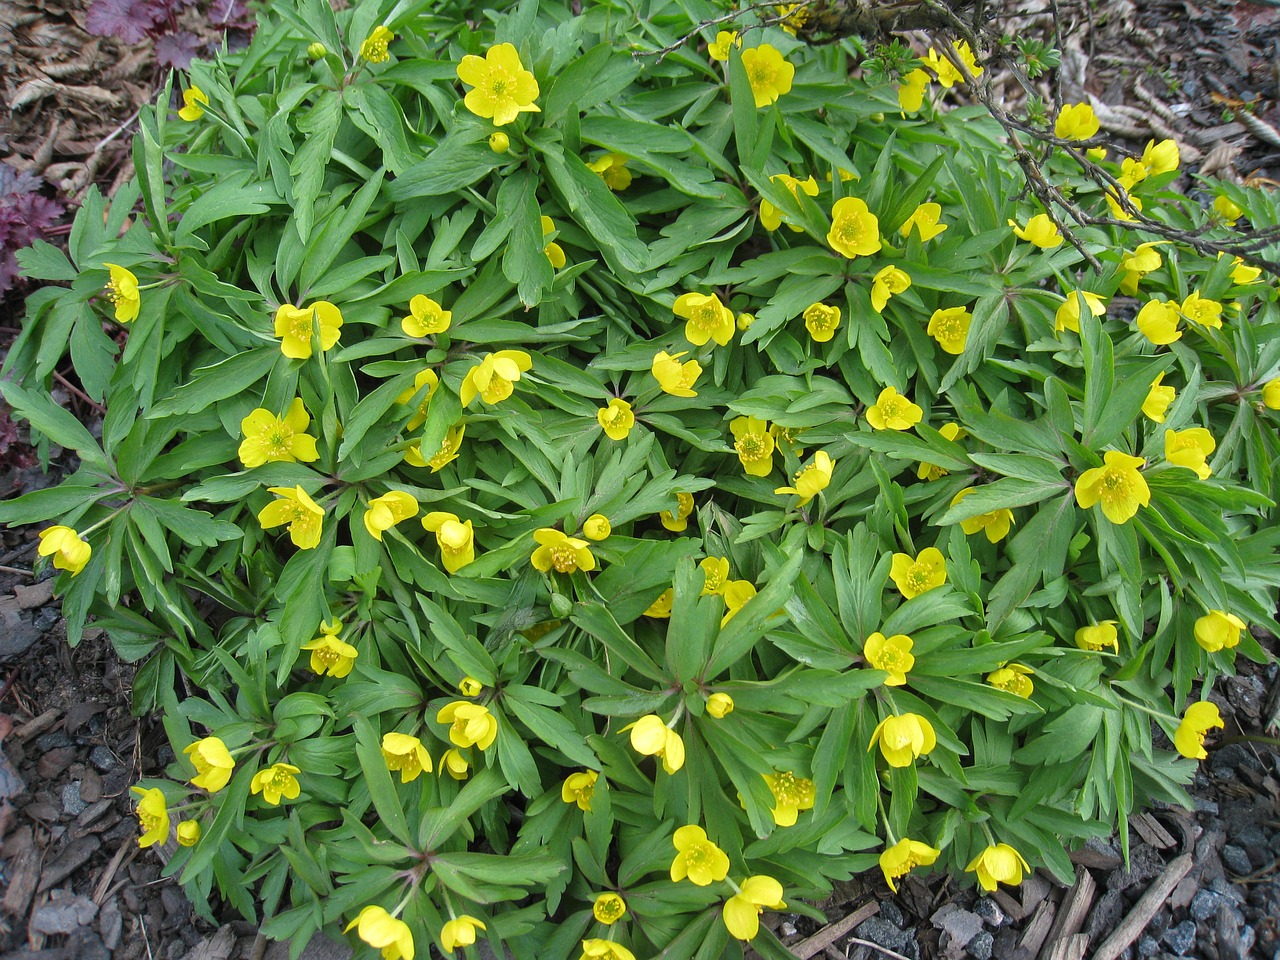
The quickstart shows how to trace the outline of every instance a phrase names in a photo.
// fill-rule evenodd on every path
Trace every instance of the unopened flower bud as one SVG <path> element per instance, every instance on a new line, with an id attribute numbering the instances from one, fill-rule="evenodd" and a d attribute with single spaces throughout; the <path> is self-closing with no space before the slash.
<path id="1" fill-rule="evenodd" d="M 322 43 L 317 41 L 310 44 L 307 48 L 307 54 L 310 59 L 315 60 L 323 59 L 328 53 L 326 46 Z"/>
<path id="2" fill-rule="evenodd" d="M 736 323 L 738 331 L 745 331 L 754 323 L 755 319 L 754 314 L 743 312 L 738 315 Z"/>
<path id="3" fill-rule="evenodd" d="M 600 514 L 592 514 L 583 524 L 584 535 L 589 539 L 595 541 L 601 541 L 608 538 L 611 533 L 611 525 L 608 519 Z"/>
<path id="4" fill-rule="evenodd" d="M 510 141 L 508 135 L 501 132 L 495 132 L 489 136 L 488 141 L 490 147 L 492 151 L 499 154 L 506 154 L 510 148 Z"/>

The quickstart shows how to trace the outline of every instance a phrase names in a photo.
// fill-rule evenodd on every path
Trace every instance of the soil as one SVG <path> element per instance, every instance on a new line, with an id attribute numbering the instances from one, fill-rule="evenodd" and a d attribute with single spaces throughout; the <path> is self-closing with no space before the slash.
<path id="1" fill-rule="evenodd" d="M 1280 959 L 1280 751 L 1256 737 L 1277 736 L 1280 685 L 1274 660 L 1266 668 L 1240 661 L 1241 676 L 1220 680 L 1213 695 L 1227 723 L 1193 784 L 1194 812 L 1160 807 L 1131 821 L 1132 854 L 1126 867 L 1115 842 L 1090 844 L 1075 854 L 1078 882 L 1066 889 L 1043 872 L 989 896 L 939 876 L 909 876 L 890 897 L 878 872 L 855 879 L 826 904 L 827 925 L 794 915 L 765 915 L 798 957 L 1053 960 L 1187 957 Z M 162 877 L 166 850 L 139 850 L 130 784 L 174 759 L 156 717 L 133 717 L 129 707 L 133 667 L 118 660 L 106 638 L 91 631 L 76 650 L 67 646 L 50 580 L 33 576 L 35 530 L 0 531 L 0 960 L 260 960 L 285 954 L 228 911 L 198 918 L 174 881 Z M 1176 137 L 1182 146 L 1184 169 L 1275 186 L 1280 168 L 1280 6 L 1243 0 L 1063 0 L 1062 9 L 1063 101 L 1092 100 L 1106 130 L 1139 150 L 1148 138 Z M 0 162 L 45 176 L 51 194 L 72 205 L 92 183 L 109 191 L 132 172 L 128 145 L 137 108 L 161 88 L 149 42 L 130 48 L 83 32 L 85 0 L 11 0 L 0 4 L 0 82 L 8 109 L 0 110 Z M 75 465 L 54 449 L 48 474 L 0 401 L 0 500 L 48 485 Z M 97 416 L 69 369 L 58 371 L 56 397 L 89 423 Z M 0 361 L 20 325 L 22 287 L 0 305 Z M 344 946 L 316 942 L 307 954 L 318 959 L 350 955 Z M 1043 13 L 1020 18 L 1019 32 L 1049 34 Z M 1010 84 L 1006 98 L 1013 103 L 1025 94 Z M 1275 658 L 1276 638 L 1258 637 Z"/>

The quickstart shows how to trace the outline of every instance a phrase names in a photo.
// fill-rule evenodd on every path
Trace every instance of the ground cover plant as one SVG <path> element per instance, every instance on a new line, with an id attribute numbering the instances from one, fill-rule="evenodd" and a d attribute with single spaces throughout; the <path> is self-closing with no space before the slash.
<path id="1" fill-rule="evenodd" d="M 1260 191 L 1196 182 L 1219 197 L 1208 212 L 1172 187 L 1181 160 L 1171 140 L 1103 156 L 1088 105 L 1063 105 L 1042 131 L 1055 145 L 1044 166 L 1069 202 L 1111 221 L 1145 215 L 1182 243 L 1104 223 L 1062 232 L 1060 214 L 1031 200 L 1004 128 L 979 107 L 938 109 L 953 87 L 975 81 L 987 52 L 957 40 L 917 60 L 889 47 L 866 72 L 859 42 L 805 43 L 802 8 L 726 16 L 709 3 L 570 6 L 529 0 L 476 17 L 440 4 L 365 2 L 336 14 L 318 0 L 271 4 L 247 49 L 201 64 L 139 122 L 135 179 L 109 201 L 91 192 L 62 253 L 42 242 L 18 254 L 25 275 L 41 280 L 0 389 L 36 437 L 78 452 L 82 467 L 63 484 L 0 505 L 0 521 L 42 525 L 40 552 L 59 568 L 71 642 L 93 621 L 138 668 L 134 708 L 162 711 L 177 760 L 136 787 L 142 844 L 178 843 L 169 865 L 198 905 L 224 898 L 298 953 L 316 930 L 343 930 L 391 960 L 489 941 L 519 957 L 653 957 L 786 956 L 760 912 L 811 912 L 834 881 L 877 866 L 891 887 L 913 868 L 968 872 L 988 890 L 1040 866 L 1069 879 L 1068 848 L 1112 831 L 1152 798 L 1175 802 L 1219 719 L 1207 693 L 1239 654 L 1263 658 L 1249 627 L 1275 631 L 1280 327 L 1268 274 L 1213 247 L 1239 218 L 1275 227 L 1275 203 Z M 108 410 L 98 437 L 51 400 L 47 378 L 68 352 L 86 393 Z"/>

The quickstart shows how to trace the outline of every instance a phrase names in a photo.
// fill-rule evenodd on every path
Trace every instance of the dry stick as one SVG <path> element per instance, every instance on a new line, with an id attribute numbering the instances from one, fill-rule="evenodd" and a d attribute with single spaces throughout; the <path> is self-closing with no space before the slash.
<path id="1" fill-rule="evenodd" d="M 911 959 L 890 949 L 870 941 L 854 937 L 850 937 L 848 941 L 849 945 L 856 945 L 868 948 L 883 954 L 896 960 L 909 960 Z"/>
<path id="2" fill-rule="evenodd" d="M 848 916 L 821 929 L 806 939 L 788 948 L 799 960 L 807 960 L 823 950 L 837 939 L 847 933 L 859 924 L 879 912 L 879 903 L 871 902 L 859 908 Z"/>
<path id="3" fill-rule="evenodd" d="M 1191 870 L 1193 863 L 1192 854 L 1186 853 L 1173 860 L 1169 864 L 1116 929 L 1099 947 L 1092 960 L 1116 960 L 1125 949 L 1136 940 L 1176 886 Z"/>

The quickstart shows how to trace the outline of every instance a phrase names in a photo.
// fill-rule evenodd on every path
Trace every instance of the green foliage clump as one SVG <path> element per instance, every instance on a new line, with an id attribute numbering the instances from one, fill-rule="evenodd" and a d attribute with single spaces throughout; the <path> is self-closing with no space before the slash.
<path id="1" fill-rule="evenodd" d="M 1110 831 L 1152 798 L 1181 804 L 1195 758 L 1218 716 L 1203 700 L 1236 656 L 1265 657 L 1247 626 L 1275 631 L 1280 340 L 1274 288 L 1247 265 L 1104 227 L 1076 230 L 1077 246 L 1020 196 L 1020 171 L 996 124 L 978 108 L 936 109 L 972 53 L 913 61 L 898 47 L 874 81 L 855 78 L 852 41 L 809 47 L 779 23 L 698 28 L 722 13 L 705 2 L 571 5 L 522 0 L 469 21 L 451 5 L 367 0 L 335 15 L 323 0 L 271 3 L 249 48 L 192 68 L 180 116 L 144 109 L 135 146 L 136 176 L 109 203 L 94 192 L 75 220 L 66 256 L 45 243 L 23 252 L 26 275 L 42 279 L 0 389 L 37 436 L 77 452 L 80 468 L 62 484 L 0 505 L 4 523 L 47 523 L 39 551 L 60 567 L 70 642 L 92 621 L 137 669 L 135 709 L 160 710 L 179 760 L 138 788 L 144 845 L 179 838 L 168 868 L 202 906 L 217 894 L 299 951 L 315 931 L 343 927 L 390 958 L 484 938 L 520 957 L 704 957 L 787 954 L 757 917 L 770 908 L 812 913 L 833 882 L 879 865 L 891 886 L 912 868 L 970 871 L 989 889 L 1039 865 L 1069 880 L 1068 848 Z M 1206 219 L 1175 189 L 1177 146 L 1164 142 L 1139 157 L 1097 161 L 1161 224 L 1193 231 Z M 85 391 L 108 410 L 99 437 L 54 403 L 46 385 L 68 352 Z M 1082 208 L 1127 212 L 1065 155 L 1049 169 Z M 1271 197 L 1224 187 L 1210 237 L 1227 217 L 1276 224 Z M 1097 122 L 1076 108 L 1058 135 L 1088 139 Z"/>

